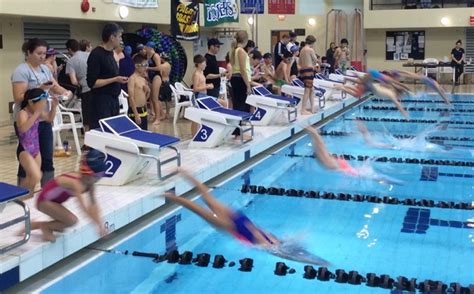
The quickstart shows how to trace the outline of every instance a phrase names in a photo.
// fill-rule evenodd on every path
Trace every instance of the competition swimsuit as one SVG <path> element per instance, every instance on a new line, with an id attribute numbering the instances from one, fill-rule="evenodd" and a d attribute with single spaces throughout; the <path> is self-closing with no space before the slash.
<path id="1" fill-rule="evenodd" d="M 43 201 L 51 201 L 60 204 L 66 201 L 73 196 L 73 192 L 70 190 L 60 186 L 56 178 L 47 182 L 40 193 L 37 199 L 37 205 Z M 78 180 L 81 178 L 70 174 L 64 174 L 60 176 L 62 176 L 73 179 Z"/>
<path id="2" fill-rule="evenodd" d="M 40 152 L 38 129 L 40 119 L 39 121 L 39 117 L 28 130 L 24 132 L 18 130 L 19 144 L 17 148 L 17 158 L 19 155 L 23 150 L 31 154 L 34 159 Z M 33 115 L 28 112 L 27 113 L 29 118 Z"/>
<path id="3" fill-rule="evenodd" d="M 313 80 L 315 76 L 314 68 L 310 67 L 306 68 L 303 68 L 299 70 L 299 74 L 300 74 L 299 78 L 303 81 L 304 85 L 305 88 L 309 88 L 312 89 L 313 87 Z"/>
<path id="4" fill-rule="evenodd" d="M 270 244 L 273 244 L 269 237 L 261 230 L 255 227 L 255 226 L 245 214 L 240 211 L 236 211 L 232 214 L 231 219 L 235 227 L 235 231 L 230 233 L 237 239 L 244 243 L 254 245 L 258 244 L 256 239 L 253 233 L 249 230 L 249 226 L 254 226 L 263 236 Z"/>
<path id="5" fill-rule="evenodd" d="M 357 170 L 352 167 L 345 159 L 341 158 L 338 158 L 336 159 L 340 170 L 349 175 L 354 176 L 359 176 L 360 174 Z"/>

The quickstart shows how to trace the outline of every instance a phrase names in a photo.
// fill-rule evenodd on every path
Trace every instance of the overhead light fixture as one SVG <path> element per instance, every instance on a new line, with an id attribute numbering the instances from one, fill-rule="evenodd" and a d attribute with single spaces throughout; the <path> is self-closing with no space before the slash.
<path id="1" fill-rule="evenodd" d="M 446 26 L 450 24 L 450 19 L 447 17 L 442 17 L 440 21 L 442 25 Z"/>
<path id="2" fill-rule="evenodd" d="M 278 15 L 277 18 L 279 21 L 284 21 L 286 19 L 286 15 Z"/>
<path id="3" fill-rule="evenodd" d="M 251 17 L 248 17 L 247 21 L 249 25 L 253 25 L 254 24 L 254 20 L 253 16 L 249 16 Z"/>
<path id="4" fill-rule="evenodd" d="M 119 6 L 119 14 L 120 18 L 125 19 L 123 18 L 127 18 L 129 14 L 129 10 L 128 7 L 124 6 Z"/>
<path id="5" fill-rule="evenodd" d="M 308 21 L 309 26 L 314 27 L 316 24 L 316 19 L 314 18 L 309 18 Z"/>

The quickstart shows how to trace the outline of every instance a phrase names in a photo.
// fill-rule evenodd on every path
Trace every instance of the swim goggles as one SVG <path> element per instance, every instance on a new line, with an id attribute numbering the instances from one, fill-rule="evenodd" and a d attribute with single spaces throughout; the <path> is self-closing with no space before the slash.
<path id="1" fill-rule="evenodd" d="M 36 97 L 31 99 L 30 100 L 34 102 L 37 102 L 43 99 L 47 99 L 49 98 L 49 94 L 46 92 L 45 92 L 39 96 Z"/>

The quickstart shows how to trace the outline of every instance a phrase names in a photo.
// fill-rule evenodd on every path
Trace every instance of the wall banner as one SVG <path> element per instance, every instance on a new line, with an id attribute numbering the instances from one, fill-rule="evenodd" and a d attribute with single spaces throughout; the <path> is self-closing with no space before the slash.
<path id="1" fill-rule="evenodd" d="M 191 2 L 176 0 L 171 0 L 171 33 L 176 39 L 185 40 L 194 40 L 199 38 L 199 5 L 197 0 Z"/>
<path id="2" fill-rule="evenodd" d="M 295 0 L 268 0 L 268 13 L 271 14 L 295 14 Z"/>
<path id="3" fill-rule="evenodd" d="M 237 2 L 239 0 L 205 0 L 204 7 L 205 23 L 205 27 L 209 27 L 214 26 L 225 23 L 232 22 L 239 22 L 239 12 Z"/>
<path id="4" fill-rule="evenodd" d="M 257 14 L 263 14 L 264 12 L 264 0 L 240 0 L 241 11 L 239 12 L 242 14 L 253 14 L 254 10 L 255 10 Z"/>
<path id="5" fill-rule="evenodd" d="M 128 6 L 136 8 L 157 8 L 158 6 L 158 0 L 113 0 L 114 5 L 115 4 Z"/>

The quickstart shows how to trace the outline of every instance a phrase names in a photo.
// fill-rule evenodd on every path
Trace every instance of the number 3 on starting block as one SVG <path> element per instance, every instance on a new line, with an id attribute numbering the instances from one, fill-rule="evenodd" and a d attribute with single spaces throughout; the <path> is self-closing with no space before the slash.
<path id="1" fill-rule="evenodd" d="M 202 125 L 200 129 L 197 133 L 194 138 L 194 141 L 205 142 L 206 142 L 212 133 L 213 131 L 213 129 L 204 125 Z"/>

